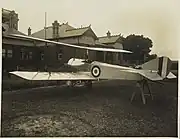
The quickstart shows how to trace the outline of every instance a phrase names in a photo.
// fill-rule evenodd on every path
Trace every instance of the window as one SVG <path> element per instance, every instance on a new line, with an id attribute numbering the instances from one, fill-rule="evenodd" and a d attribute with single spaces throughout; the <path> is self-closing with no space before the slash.
<path id="1" fill-rule="evenodd" d="M 2 57 L 6 57 L 6 49 L 2 49 Z"/>
<path id="2" fill-rule="evenodd" d="M 20 58 L 21 60 L 25 60 L 32 59 L 32 52 L 27 50 L 24 48 L 22 48 L 20 54 Z"/>
<path id="3" fill-rule="evenodd" d="M 7 50 L 7 56 L 8 58 L 12 58 L 12 50 Z"/>
<path id="4" fill-rule="evenodd" d="M 41 52 L 40 57 L 41 60 L 44 60 L 44 52 Z"/>
<path id="5" fill-rule="evenodd" d="M 63 51 L 61 48 L 59 51 L 59 53 L 57 53 L 57 59 L 60 60 L 62 59 L 62 55 Z"/>
<path id="6" fill-rule="evenodd" d="M 25 58 L 25 54 L 24 49 L 21 49 L 21 53 L 20 51 L 21 55 L 21 60 L 24 60 Z"/>
<path id="7" fill-rule="evenodd" d="M 29 52 L 29 59 L 32 59 L 32 52 Z"/>
<path id="8" fill-rule="evenodd" d="M 28 60 L 29 56 L 27 52 L 25 52 L 24 55 L 24 59 L 27 60 Z"/>
<path id="9" fill-rule="evenodd" d="M 62 53 L 58 53 L 58 60 L 61 60 L 62 58 Z"/>

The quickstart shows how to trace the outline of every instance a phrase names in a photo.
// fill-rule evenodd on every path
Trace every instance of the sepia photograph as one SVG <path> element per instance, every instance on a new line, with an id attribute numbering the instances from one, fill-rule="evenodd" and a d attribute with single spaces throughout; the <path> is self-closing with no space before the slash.
<path id="1" fill-rule="evenodd" d="M 1 69 L 1 137 L 174 137 L 178 137 L 179 130 L 178 97 L 178 70 L 179 52 L 178 50 L 180 34 L 179 1 L 177 0 L 109 0 L 55 0 L 51 1 L 37 0 L 5 0 L 1 2 L 1 31 L 2 39 L 1 58 L 2 58 Z"/>

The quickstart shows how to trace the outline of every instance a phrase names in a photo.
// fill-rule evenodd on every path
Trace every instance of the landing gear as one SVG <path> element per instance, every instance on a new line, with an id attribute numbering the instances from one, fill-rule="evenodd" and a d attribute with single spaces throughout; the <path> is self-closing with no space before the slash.
<path id="1" fill-rule="evenodd" d="M 85 87 L 88 89 L 92 89 L 92 81 L 86 81 L 85 83 Z"/>
<path id="2" fill-rule="evenodd" d="M 146 95 L 150 96 L 152 100 L 154 99 L 152 93 L 152 92 L 149 85 L 147 80 L 143 79 L 145 80 L 138 81 L 136 84 L 136 87 L 140 89 L 142 100 L 144 105 L 145 103 L 146 105 L 146 101 L 145 96 Z M 136 92 L 133 92 L 132 96 L 131 97 L 131 102 L 132 102 L 136 94 Z M 144 94 L 145 86 L 146 86 L 148 90 L 148 94 Z"/>
<path id="3" fill-rule="evenodd" d="M 78 87 L 83 86 L 84 86 L 89 89 L 92 89 L 92 81 L 68 81 L 66 82 L 67 86 L 71 88 L 76 86 L 76 87 L 80 86 Z"/>
<path id="4" fill-rule="evenodd" d="M 74 86 L 74 82 L 72 81 L 68 81 L 67 80 L 66 85 L 71 88 L 72 87 Z"/>

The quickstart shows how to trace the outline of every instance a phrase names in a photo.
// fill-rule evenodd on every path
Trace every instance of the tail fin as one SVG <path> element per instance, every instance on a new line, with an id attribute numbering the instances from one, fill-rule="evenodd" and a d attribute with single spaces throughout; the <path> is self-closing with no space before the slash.
<path id="1" fill-rule="evenodd" d="M 159 57 L 155 59 L 149 61 L 141 65 L 142 69 L 149 70 L 153 70 L 157 71 L 159 75 L 163 78 L 166 78 L 170 72 L 171 68 L 172 61 L 171 63 L 171 61 L 168 57 L 162 56 L 163 57 Z"/>

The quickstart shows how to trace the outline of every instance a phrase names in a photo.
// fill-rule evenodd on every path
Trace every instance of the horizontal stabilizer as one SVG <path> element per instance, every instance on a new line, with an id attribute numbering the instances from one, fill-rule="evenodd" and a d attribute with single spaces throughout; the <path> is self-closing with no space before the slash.
<path id="1" fill-rule="evenodd" d="M 170 74 L 171 66 L 172 62 L 171 61 L 168 57 L 162 56 L 163 57 L 159 57 L 155 59 L 149 61 L 141 65 L 141 68 L 144 70 L 156 71 L 163 79 L 167 77 L 169 75 L 170 77 L 169 72 Z"/>
<path id="2" fill-rule="evenodd" d="M 169 74 L 167 76 L 168 79 L 173 79 L 178 78 L 171 72 L 169 72 Z"/>

